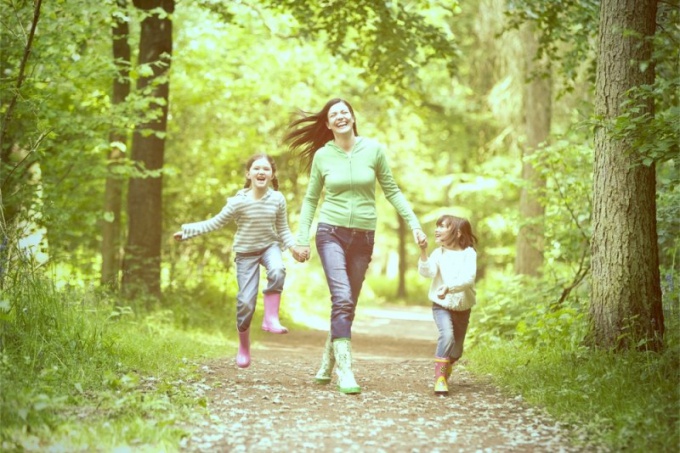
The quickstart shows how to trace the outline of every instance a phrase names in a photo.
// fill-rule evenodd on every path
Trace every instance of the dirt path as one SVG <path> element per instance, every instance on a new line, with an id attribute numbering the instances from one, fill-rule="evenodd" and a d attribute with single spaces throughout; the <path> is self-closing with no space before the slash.
<path id="1" fill-rule="evenodd" d="M 581 450 L 568 445 L 563 430 L 538 410 L 530 408 L 518 399 L 508 399 L 494 388 L 466 371 L 464 363 L 456 368 L 451 379 L 450 397 L 433 396 L 433 357 L 436 335 L 429 310 L 366 310 L 358 315 L 353 330 L 354 372 L 362 391 L 361 395 L 344 395 L 335 390 L 335 383 L 323 387 L 312 382 L 318 366 L 326 331 L 294 331 L 287 335 L 263 335 L 256 339 L 252 352 L 252 365 L 246 370 L 237 369 L 233 357 L 210 363 L 204 368 L 211 388 L 208 393 L 211 417 L 199 426 L 192 427 L 192 434 L 183 445 L 184 451 L 236 452 L 307 451 L 332 452 L 424 452 L 448 451 L 469 452 L 568 452 Z"/>

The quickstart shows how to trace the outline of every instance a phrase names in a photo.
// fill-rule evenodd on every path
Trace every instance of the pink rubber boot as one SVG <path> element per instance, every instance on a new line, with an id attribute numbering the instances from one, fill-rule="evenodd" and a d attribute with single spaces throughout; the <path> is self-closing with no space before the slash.
<path id="1" fill-rule="evenodd" d="M 238 352 L 236 358 L 236 363 L 239 368 L 247 368 L 250 364 L 250 349 L 249 332 L 249 328 L 245 332 L 238 331 L 239 339 L 239 345 Z"/>
<path id="2" fill-rule="evenodd" d="M 288 333 L 288 329 L 280 324 L 279 317 L 279 311 L 281 295 L 280 293 L 268 293 L 264 295 L 264 316 L 262 324 L 262 330 L 278 334 L 284 334 Z"/>
<path id="3" fill-rule="evenodd" d="M 447 369 L 450 365 L 450 360 L 447 358 L 440 358 L 436 357 L 435 360 L 435 380 L 434 391 L 435 395 L 448 395 L 449 392 L 447 382 L 446 373 Z"/>

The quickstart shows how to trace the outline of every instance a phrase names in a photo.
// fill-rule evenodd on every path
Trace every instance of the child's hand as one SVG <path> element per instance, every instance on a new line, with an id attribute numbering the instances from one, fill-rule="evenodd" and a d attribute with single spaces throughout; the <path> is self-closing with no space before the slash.
<path id="1" fill-rule="evenodd" d="M 443 300 L 448 292 L 448 290 L 447 286 L 443 285 L 439 287 L 436 292 L 438 298 Z"/>
<path id="2" fill-rule="evenodd" d="M 413 232 L 414 239 L 416 243 L 417 244 L 422 248 L 423 248 L 423 244 L 427 245 L 427 237 L 424 232 L 420 229 L 414 229 Z"/>
<path id="3" fill-rule="evenodd" d="M 183 235 L 182 231 L 179 231 L 173 234 L 173 239 L 178 242 L 180 242 L 182 241 L 182 237 Z"/>
<path id="4" fill-rule="evenodd" d="M 304 262 L 308 260 L 310 256 L 310 251 L 309 247 L 294 246 L 290 249 L 293 256 L 298 262 Z"/>

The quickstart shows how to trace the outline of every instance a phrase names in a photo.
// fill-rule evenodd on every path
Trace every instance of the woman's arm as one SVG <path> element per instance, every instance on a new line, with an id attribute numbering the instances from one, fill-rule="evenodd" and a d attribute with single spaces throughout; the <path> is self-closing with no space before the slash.
<path id="1" fill-rule="evenodd" d="M 289 227 L 287 216 L 287 206 L 285 198 L 283 194 L 279 193 L 280 197 L 276 215 L 276 226 L 277 232 L 283 243 L 285 248 L 288 249 L 295 246 L 295 241 L 293 236 Z"/>
<path id="2" fill-rule="evenodd" d="M 309 247 L 310 242 L 309 233 L 319 200 L 323 186 L 323 177 L 319 168 L 317 160 L 318 153 L 314 158 L 310 174 L 310 178 L 301 208 L 299 222 L 298 233 L 295 239 L 296 244 L 302 246 Z"/>
<path id="3" fill-rule="evenodd" d="M 422 234 L 421 226 L 414 212 L 395 181 L 385 153 L 381 146 L 377 149 L 376 162 L 376 177 L 384 193 L 386 198 L 395 208 L 399 214 L 410 227 L 413 230 L 420 230 Z"/>

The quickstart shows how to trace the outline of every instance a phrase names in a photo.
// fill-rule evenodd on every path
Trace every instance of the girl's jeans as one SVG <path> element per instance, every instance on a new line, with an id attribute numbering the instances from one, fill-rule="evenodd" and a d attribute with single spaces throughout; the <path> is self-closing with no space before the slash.
<path id="1" fill-rule="evenodd" d="M 373 251 L 375 235 L 375 231 L 348 228 L 319 223 L 316 235 L 316 245 L 324 270 L 331 297 L 331 339 L 342 338 L 351 338 L 351 328 L 359 296 Z"/>
<path id="2" fill-rule="evenodd" d="M 235 259 L 239 291 L 237 295 L 237 326 L 239 331 L 243 332 L 249 328 L 255 311 L 260 275 L 260 265 L 264 266 L 267 272 L 267 278 L 268 284 L 263 293 L 282 292 L 286 273 L 282 257 L 282 252 L 278 244 L 274 244 L 261 251 L 245 253 L 237 253 Z"/>
<path id="3" fill-rule="evenodd" d="M 450 358 L 452 362 L 457 360 L 462 356 L 464 343 L 469 321 L 471 310 L 459 311 L 448 310 L 434 302 L 432 306 L 433 317 L 439 332 L 439 336 L 436 351 L 436 357 L 443 358 Z"/>

